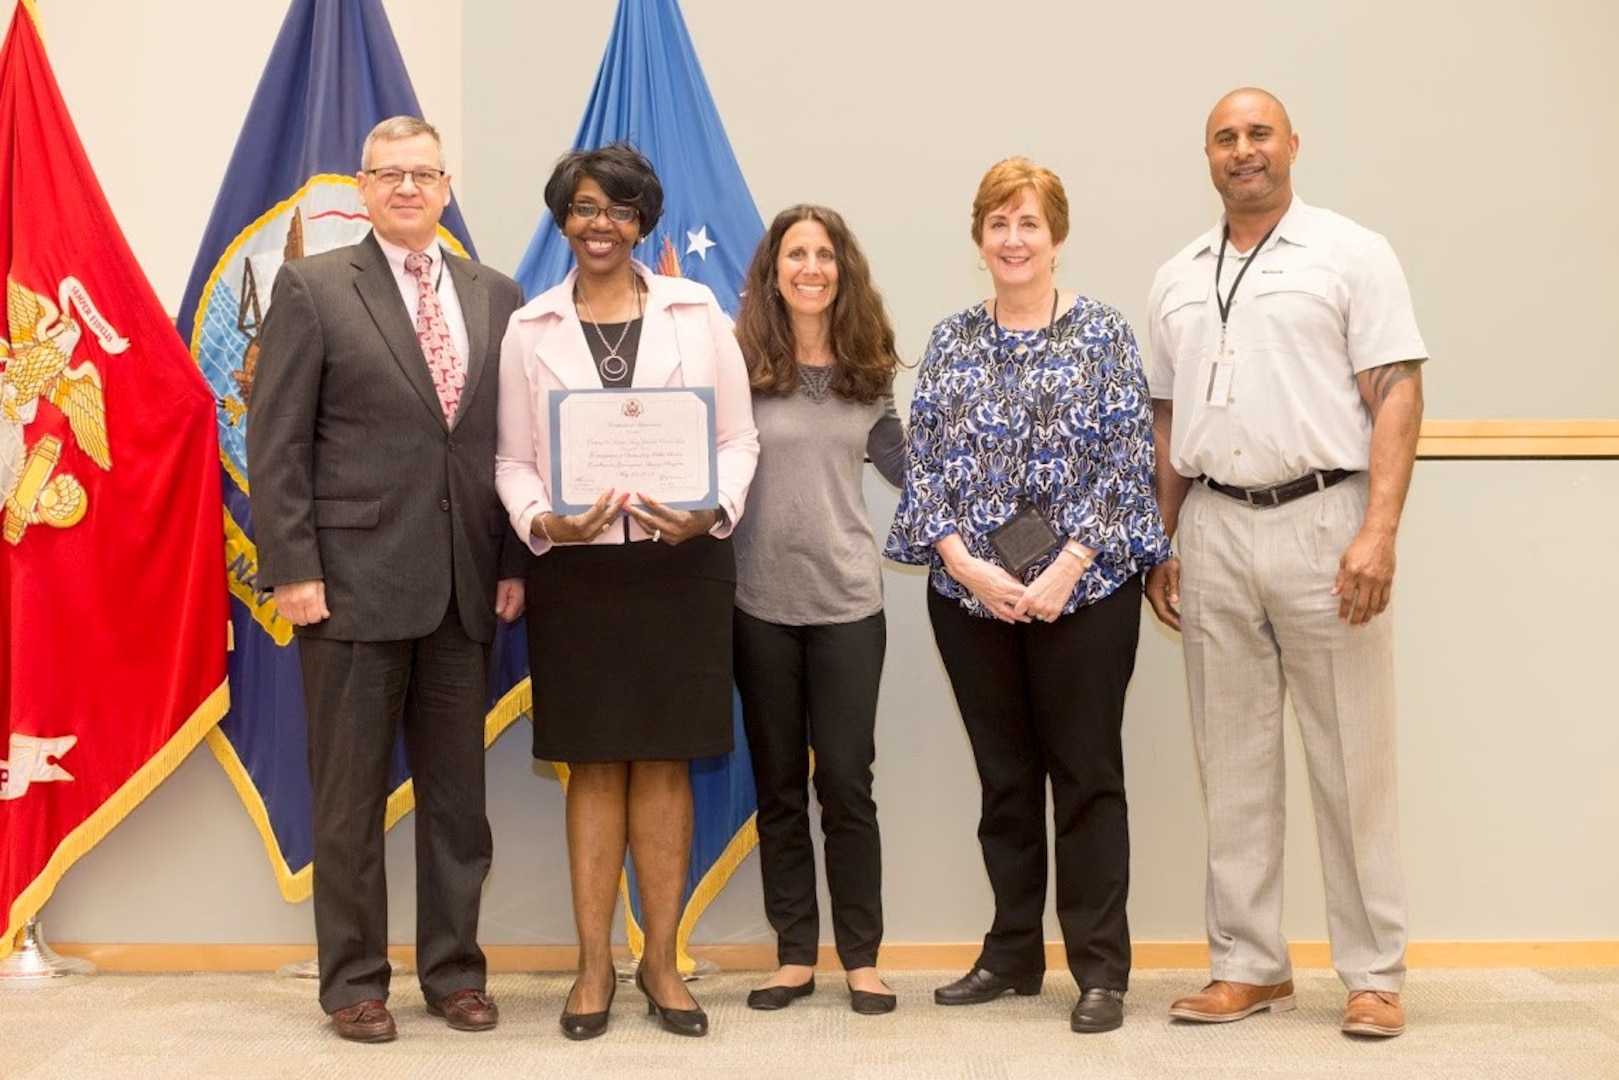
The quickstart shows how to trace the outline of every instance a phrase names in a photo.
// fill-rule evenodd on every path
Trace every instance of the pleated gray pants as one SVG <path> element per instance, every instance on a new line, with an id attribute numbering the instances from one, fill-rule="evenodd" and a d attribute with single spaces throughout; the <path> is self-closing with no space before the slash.
<path id="1" fill-rule="evenodd" d="M 1270 985 L 1292 976 L 1282 927 L 1285 801 L 1283 702 L 1290 694 L 1298 720 L 1308 769 L 1324 878 L 1333 964 L 1348 989 L 1400 990 L 1405 970 L 1406 909 L 1399 851 L 1391 612 L 1357 628 L 1338 618 L 1339 600 L 1331 595 L 1340 557 L 1363 521 L 1369 492 L 1365 474 L 1279 507 L 1258 509 L 1194 483 L 1182 510 L 1178 541 L 1182 564 L 1182 626 L 1194 736 L 1201 772 L 1208 823 L 1206 914 L 1213 978 Z"/>

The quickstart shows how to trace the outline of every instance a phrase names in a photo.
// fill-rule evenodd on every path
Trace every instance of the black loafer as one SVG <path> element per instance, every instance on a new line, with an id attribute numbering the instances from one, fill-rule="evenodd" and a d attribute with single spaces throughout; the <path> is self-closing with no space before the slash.
<path id="1" fill-rule="evenodd" d="M 1071 1013 L 1070 1024 L 1072 1031 L 1079 1033 L 1099 1033 L 1117 1029 L 1122 1025 L 1124 991 L 1104 988 L 1090 988 L 1082 990 L 1079 1000 Z"/>
<path id="2" fill-rule="evenodd" d="M 1005 977 L 976 966 L 963 977 L 934 991 L 935 1004 L 950 1006 L 979 1004 L 990 1001 L 1008 991 L 1024 996 L 1035 996 L 1040 994 L 1043 981 L 1043 972 L 1025 976 Z"/>
<path id="3" fill-rule="evenodd" d="M 813 975 L 806 983 L 796 986 L 781 985 L 751 990 L 745 1002 L 748 1008 L 763 1011 L 774 1011 L 786 1008 L 795 1000 L 812 995 L 816 989 Z"/>
<path id="4" fill-rule="evenodd" d="M 897 1005 L 897 995 L 890 993 L 884 993 L 856 990 L 850 986 L 850 1008 L 855 1013 L 863 1015 L 881 1015 L 893 1012 Z"/>

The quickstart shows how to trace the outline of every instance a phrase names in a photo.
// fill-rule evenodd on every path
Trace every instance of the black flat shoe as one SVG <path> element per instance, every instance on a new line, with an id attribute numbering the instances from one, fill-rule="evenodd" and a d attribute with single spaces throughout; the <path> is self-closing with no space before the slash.
<path id="1" fill-rule="evenodd" d="M 644 983 L 642 971 L 638 968 L 635 977 L 636 986 L 647 1000 L 647 1015 L 657 1014 L 665 1030 L 675 1034 L 693 1037 L 703 1037 L 708 1033 L 708 1020 L 706 1014 L 700 1007 L 692 1009 L 679 1009 L 664 1007 L 653 998 Z"/>
<path id="2" fill-rule="evenodd" d="M 813 995 L 815 988 L 815 982 L 813 976 L 805 983 L 797 986 L 775 986 L 751 990 L 746 999 L 747 1008 L 763 1011 L 774 1011 L 783 1009 L 799 998 Z"/>
<path id="3" fill-rule="evenodd" d="M 610 990 L 607 1006 L 601 1011 L 589 1013 L 572 1013 L 565 1010 L 560 1017 L 560 1026 L 565 1036 L 571 1040 L 582 1041 L 599 1036 L 607 1030 L 611 1006 L 616 993 L 617 981 L 615 977 Z M 571 988 L 568 997 L 572 997 L 573 990 Z M 573 988 L 578 986 L 577 979 Z"/>
<path id="4" fill-rule="evenodd" d="M 1079 1000 L 1071 1014 L 1070 1022 L 1071 1030 L 1078 1033 L 1099 1033 L 1114 1030 L 1120 1027 L 1123 1021 L 1123 991 L 1104 988 L 1091 988 L 1082 990 Z"/>
<path id="5" fill-rule="evenodd" d="M 897 1005 L 897 996 L 893 993 L 885 993 L 857 990 L 850 986 L 850 1008 L 855 1013 L 863 1015 L 881 1015 L 893 1012 Z"/>
<path id="6" fill-rule="evenodd" d="M 1040 994 L 1043 981 L 1043 972 L 1025 976 L 1005 977 L 976 966 L 960 979 L 935 990 L 934 997 L 936 1004 L 949 1006 L 978 1004 L 990 1001 L 1008 991 L 1024 996 L 1036 996 Z"/>

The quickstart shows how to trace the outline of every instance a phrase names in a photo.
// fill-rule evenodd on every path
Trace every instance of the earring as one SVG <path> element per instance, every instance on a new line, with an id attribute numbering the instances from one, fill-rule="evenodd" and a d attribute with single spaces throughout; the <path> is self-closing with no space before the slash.
<path id="1" fill-rule="evenodd" d="M 1052 270 L 1055 271 L 1059 268 L 1060 262 L 1056 257 L 1053 257 Z"/>
<path id="2" fill-rule="evenodd" d="M 982 271 L 987 271 L 987 262 L 981 257 L 978 261 L 978 268 Z"/>

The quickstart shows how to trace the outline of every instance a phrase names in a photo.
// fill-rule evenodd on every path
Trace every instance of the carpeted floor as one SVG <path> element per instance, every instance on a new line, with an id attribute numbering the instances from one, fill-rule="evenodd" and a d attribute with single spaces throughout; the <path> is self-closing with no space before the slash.
<path id="1" fill-rule="evenodd" d="M 454 1033 L 425 1012 L 409 974 L 396 979 L 393 1003 L 400 1030 L 397 1042 L 371 1046 L 348 1044 L 332 1034 L 314 999 L 313 983 L 257 974 L 140 975 L 104 974 L 60 984 L 0 990 L 0 1078 L 167 1077 L 376 1077 L 741 1078 L 772 1080 L 831 1077 L 885 1080 L 1083 1077 L 1092 1080 L 1223 1080 L 1336 1078 L 1494 1080 L 1588 1080 L 1619 1078 L 1619 970 L 1611 969 L 1419 970 L 1406 985 L 1409 1032 L 1394 1040 L 1353 1040 L 1336 1030 L 1345 995 L 1331 972 L 1300 973 L 1297 1011 L 1218 1026 L 1172 1024 L 1165 1013 L 1170 1000 L 1201 985 L 1202 972 L 1136 972 L 1123 1030 L 1085 1037 L 1069 1032 L 1066 1017 L 1078 994 L 1066 975 L 1050 975 L 1041 998 L 1005 997 L 987 1005 L 949 1009 L 932 1005 L 931 988 L 960 973 L 904 972 L 888 976 L 901 999 L 897 1013 L 878 1018 L 854 1015 L 837 971 L 823 971 L 816 994 L 777 1014 L 749 1012 L 742 1001 L 757 972 L 706 977 L 692 987 L 711 1017 L 712 1035 L 693 1041 L 662 1032 L 632 987 L 620 986 L 609 1032 L 595 1041 L 575 1044 L 563 1039 L 556 1020 L 572 978 L 564 975 L 500 975 L 491 982 L 503 1014 L 499 1029 L 485 1034 Z"/>

